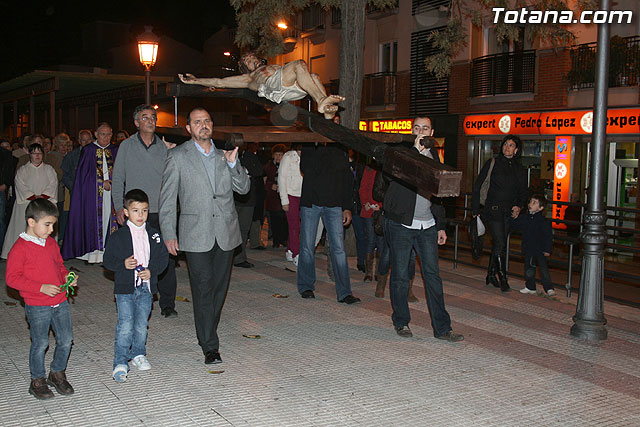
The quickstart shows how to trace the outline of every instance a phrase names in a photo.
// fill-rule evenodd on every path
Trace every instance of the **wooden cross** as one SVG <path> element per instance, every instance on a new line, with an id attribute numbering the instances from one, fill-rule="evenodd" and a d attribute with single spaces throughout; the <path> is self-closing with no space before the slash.
<path id="1" fill-rule="evenodd" d="M 439 197 L 454 197 L 459 195 L 462 172 L 421 155 L 413 150 L 409 150 L 391 145 L 403 142 L 413 142 L 416 137 L 412 135 L 363 132 L 349 129 L 334 123 L 321 115 L 298 107 L 286 102 L 276 104 L 264 98 L 258 97 L 256 93 L 248 89 L 219 89 L 211 90 L 202 86 L 177 83 L 167 85 L 167 95 L 174 97 L 211 97 L 240 98 L 263 106 L 271 112 L 272 121 L 282 121 L 291 125 L 299 119 L 312 131 L 354 150 L 363 155 L 373 158 L 382 165 L 384 171 L 408 184 L 421 189 L 422 194 L 429 193 Z M 234 146 L 242 145 L 243 138 L 236 132 L 226 139 L 235 141 Z"/>

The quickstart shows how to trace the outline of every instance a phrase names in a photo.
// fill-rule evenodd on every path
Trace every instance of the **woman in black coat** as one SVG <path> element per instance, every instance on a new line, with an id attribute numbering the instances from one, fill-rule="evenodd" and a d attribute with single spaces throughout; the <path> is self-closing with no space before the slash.
<path id="1" fill-rule="evenodd" d="M 512 218 L 517 218 L 520 211 L 527 201 L 527 186 L 525 172 L 520 159 L 522 152 L 522 142 L 516 135 L 506 135 L 503 140 L 500 152 L 496 157 L 488 160 L 482 168 L 475 183 L 472 198 L 472 210 L 474 217 L 480 214 L 482 219 L 493 238 L 493 242 L 486 280 L 487 285 L 492 284 L 496 287 L 500 287 L 503 293 L 511 290 L 507 280 L 506 263 L 506 243 Z M 485 201 L 481 201 L 481 189 L 486 179 L 490 179 Z M 482 203 L 484 207 L 481 212 Z M 496 280 L 497 273 L 499 281 Z"/>

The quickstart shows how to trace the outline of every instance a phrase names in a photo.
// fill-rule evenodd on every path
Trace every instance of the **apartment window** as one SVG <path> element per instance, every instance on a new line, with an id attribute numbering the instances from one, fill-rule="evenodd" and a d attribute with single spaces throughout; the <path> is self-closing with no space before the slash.
<path id="1" fill-rule="evenodd" d="M 509 41 L 508 40 L 498 43 L 494 28 L 489 27 L 483 28 L 483 56 L 500 53 L 515 52 L 532 49 L 532 42 L 526 39 L 524 26 L 518 26 L 519 36 L 517 41 Z"/>
<path id="2" fill-rule="evenodd" d="M 393 41 L 391 42 L 381 43 L 379 46 L 379 64 L 378 68 L 379 72 L 397 72 L 397 41 Z"/>

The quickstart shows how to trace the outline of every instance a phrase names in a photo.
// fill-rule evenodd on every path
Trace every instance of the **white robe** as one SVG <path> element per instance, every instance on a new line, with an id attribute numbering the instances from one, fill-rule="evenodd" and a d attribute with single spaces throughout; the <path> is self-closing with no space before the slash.
<path id="1" fill-rule="evenodd" d="M 25 216 L 26 208 L 30 201 L 28 198 L 34 195 L 46 194 L 54 205 L 57 203 L 58 180 L 57 175 L 53 167 L 42 162 L 38 167 L 29 162 L 18 169 L 16 175 L 14 184 L 16 199 L 6 234 L 0 257 L 6 259 L 11 248 L 18 238 L 20 234 L 26 230 L 26 221 Z"/>

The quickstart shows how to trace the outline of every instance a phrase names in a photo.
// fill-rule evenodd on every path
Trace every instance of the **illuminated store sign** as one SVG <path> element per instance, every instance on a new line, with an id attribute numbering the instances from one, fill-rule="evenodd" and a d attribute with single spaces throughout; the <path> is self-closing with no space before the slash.
<path id="1" fill-rule="evenodd" d="M 593 129 L 593 114 L 592 110 L 541 112 L 529 113 L 509 113 L 466 116 L 463 125 L 465 135 L 504 135 L 508 134 L 525 135 L 556 135 L 560 133 L 567 135 L 576 135 L 591 134 Z M 640 108 L 633 109 L 608 109 L 606 134 L 635 134 L 640 133 Z"/>
<path id="2" fill-rule="evenodd" d="M 412 119 L 400 119 L 396 120 L 379 120 L 359 121 L 359 130 L 363 131 L 378 132 L 412 134 Z"/>
<path id="3" fill-rule="evenodd" d="M 553 201 L 569 202 L 569 198 L 571 193 L 573 157 L 574 143 L 574 138 L 570 136 L 557 136 L 555 143 L 555 157 L 554 168 L 553 191 Z M 557 219 L 564 220 L 567 206 L 552 205 L 552 218 Z M 567 229 L 566 224 L 553 222 L 553 228 L 560 229 Z"/>

